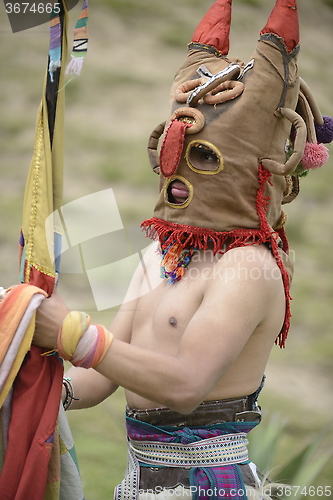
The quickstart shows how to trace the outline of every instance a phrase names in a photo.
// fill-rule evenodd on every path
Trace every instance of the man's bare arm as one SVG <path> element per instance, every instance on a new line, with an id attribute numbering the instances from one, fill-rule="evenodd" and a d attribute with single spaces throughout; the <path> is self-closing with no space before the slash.
<path id="1" fill-rule="evenodd" d="M 281 280 L 266 279 L 263 272 L 260 279 L 241 276 L 237 276 L 237 259 L 231 264 L 222 259 L 214 267 L 214 274 L 208 282 L 203 301 L 184 332 L 176 355 L 166 355 L 130 344 L 135 308 L 135 303 L 123 305 L 111 328 L 115 338 L 105 358 L 96 368 L 98 372 L 113 382 L 113 389 L 119 385 L 157 404 L 170 407 L 181 413 L 189 413 L 207 396 L 218 381 L 228 370 L 237 358 L 257 327 L 264 321 L 268 311 L 274 311 L 276 295 L 283 297 L 275 328 L 270 333 L 268 343 L 272 344 L 282 325 L 284 314 L 284 294 Z M 254 267 L 266 266 L 260 258 L 257 263 L 242 263 L 250 270 Z M 226 280 L 226 272 L 234 271 L 235 279 Z M 271 257 L 267 249 L 263 248 L 256 253 L 260 256 L 264 252 Z M 275 261 L 271 259 L 271 267 L 278 271 Z M 86 398 L 83 396 L 82 407 Z M 55 338 L 53 331 L 53 343 Z"/>
<path id="2" fill-rule="evenodd" d="M 176 357 L 147 350 L 133 345 L 129 345 L 115 339 L 104 359 L 95 369 L 125 388 L 149 400 L 183 413 L 190 413 L 203 401 L 235 361 L 255 330 L 264 320 L 274 303 L 276 294 L 280 297 L 281 306 L 277 315 L 276 331 L 270 332 L 270 343 L 272 344 L 282 325 L 284 314 L 283 286 L 281 280 L 266 279 L 263 272 L 260 279 L 235 275 L 235 279 L 225 285 L 225 269 L 222 260 L 216 266 L 217 275 L 209 284 L 202 303 L 185 330 Z M 250 270 L 254 263 L 243 263 Z M 228 264 L 229 271 L 237 264 Z M 262 267 L 262 261 L 257 264 Z"/>
<path id="3" fill-rule="evenodd" d="M 72 401 L 70 408 L 75 409 L 87 408 L 97 405 L 117 389 L 118 385 L 108 378 L 92 369 L 87 370 L 79 367 L 71 366 L 64 376 L 71 378 L 72 385 L 74 388 L 74 395 L 76 399 Z M 55 348 L 59 330 L 64 319 L 69 311 L 66 305 L 56 290 L 51 297 L 43 301 L 37 312 L 36 319 L 36 325 L 34 337 L 34 344 L 50 349 Z M 120 340 L 124 343 L 129 343 L 131 338 L 133 318 L 136 307 L 136 299 L 123 303 L 109 329 L 113 332 L 114 337 Z M 138 290 L 141 285 L 143 275 L 142 266 L 139 266 L 133 277 L 129 288 L 128 295 L 133 297 L 138 296 Z M 64 401 L 65 395 L 65 389 L 64 388 L 62 398 Z"/>

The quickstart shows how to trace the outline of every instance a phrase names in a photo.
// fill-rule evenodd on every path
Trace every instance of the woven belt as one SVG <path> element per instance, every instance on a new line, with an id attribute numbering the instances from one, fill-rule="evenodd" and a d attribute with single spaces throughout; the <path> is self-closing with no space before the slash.
<path id="1" fill-rule="evenodd" d="M 138 497 L 140 468 L 139 467 L 139 462 L 154 466 L 187 467 L 197 467 L 224 466 L 243 462 L 248 460 L 248 454 L 247 447 L 248 441 L 245 433 L 239 433 L 235 434 L 229 434 L 202 440 L 198 442 L 183 445 L 175 443 L 163 443 L 151 441 L 145 441 L 143 442 L 129 439 L 128 454 L 128 463 L 127 472 L 124 480 L 115 489 L 115 500 L 136 500 Z"/>
<path id="2" fill-rule="evenodd" d="M 139 441 L 129 440 L 129 446 L 138 460 L 146 464 L 158 466 L 187 467 L 228 465 L 243 462 L 248 460 L 248 452 L 247 447 L 248 441 L 245 433 L 232 434 L 222 435 L 217 437 L 205 439 L 198 442 L 188 444 L 168 443 L 164 443 L 148 441 Z"/>

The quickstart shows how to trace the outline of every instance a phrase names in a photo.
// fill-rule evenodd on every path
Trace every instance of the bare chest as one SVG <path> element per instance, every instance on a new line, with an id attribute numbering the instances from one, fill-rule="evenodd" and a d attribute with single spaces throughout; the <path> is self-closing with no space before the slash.
<path id="1" fill-rule="evenodd" d="M 187 326 L 194 316 L 202 301 L 208 277 L 213 267 L 213 262 L 203 262 L 194 259 L 189 266 L 181 280 L 175 283 L 170 283 L 165 279 L 161 279 L 156 267 L 149 275 L 150 292 L 145 294 L 139 299 L 135 313 L 132 334 L 132 343 L 139 346 L 170 354 L 176 353 L 182 336 Z"/>

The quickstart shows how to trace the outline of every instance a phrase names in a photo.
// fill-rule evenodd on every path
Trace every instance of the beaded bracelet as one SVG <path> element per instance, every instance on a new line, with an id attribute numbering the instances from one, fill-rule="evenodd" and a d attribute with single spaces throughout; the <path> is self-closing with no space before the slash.
<path id="1" fill-rule="evenodd" d="M 63 384 L 65 388 L 66 393 L 65 398 L 63 402 L 63 407 L 66 412 L 69 409 L 72 404 L 73 400 L 79 400 L 79 398 L 75 398 L 74 395 L 74 390 L 73 386 L 71 382 L 71 378 L 69 377 L 64 377 L 63 380 Z"/>

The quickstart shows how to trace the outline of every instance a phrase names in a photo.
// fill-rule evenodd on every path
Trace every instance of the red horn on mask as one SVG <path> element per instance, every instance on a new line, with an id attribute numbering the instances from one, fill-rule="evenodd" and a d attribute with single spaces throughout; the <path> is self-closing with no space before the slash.
<path id="1" fill-rule="evenodd" d="M 284 39 L 286 45 L 289 52 L 293 50 L 298 45 L 300 37 L 299 34 L 299 28 L 297 4 L 297 0 L 277 0 L 275 5 L 265 26 L 260 34 L 273 33 Z"/>
<path id="2" fill-rule="evenodd" d="M 200 22 L 195 31 L 192 38 L 192 42 L 214 46 L 223 55 L 227 55 L 229 51 L 229 40 L 231 17 L 231 8 L 232 0 L 216 0 L 215 2 Z"/>

